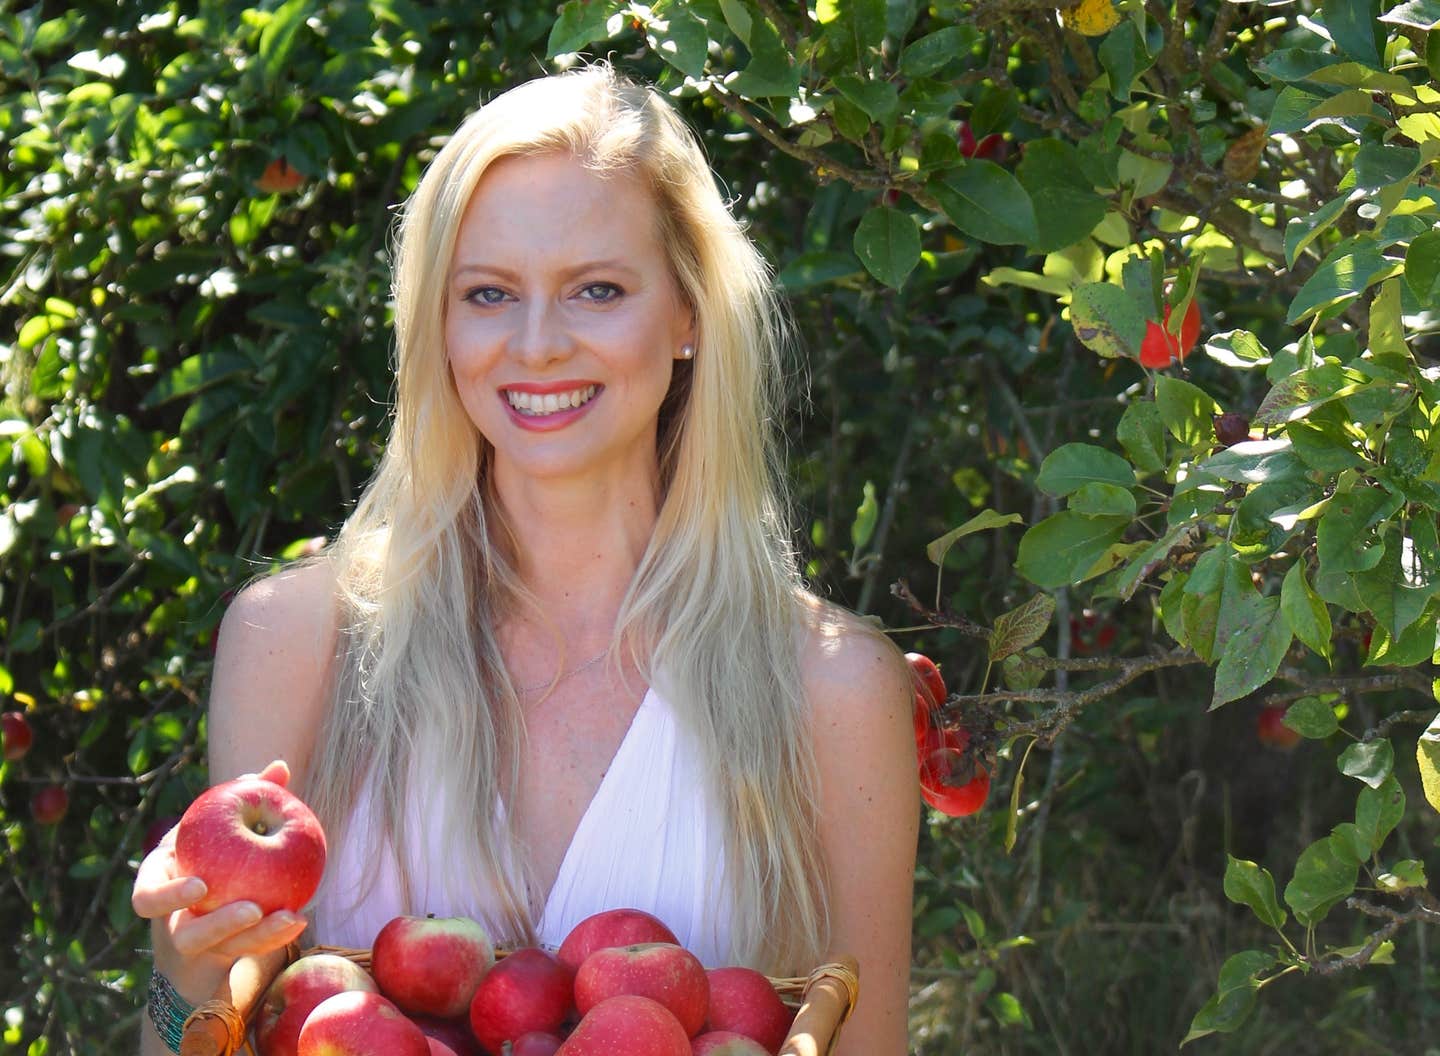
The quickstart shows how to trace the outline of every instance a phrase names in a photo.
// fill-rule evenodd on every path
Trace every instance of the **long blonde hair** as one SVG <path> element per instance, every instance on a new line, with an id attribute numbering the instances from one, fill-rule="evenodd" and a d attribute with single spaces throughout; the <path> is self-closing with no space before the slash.
<path id="1" fill-rule="evenodd" d="M 774 431 L 781 399 L 783 317 L 766 265 L 724 203 L 696 136 L 660 95 L 598 65 L 522 84 L 478 109 L 440 149 L 401 215 L 394 286 L 397 384 L 393 431 L 376 473 L 328 554 L 337 579 L 342 622 L 331 710 L 317 743 L 305 790 L 334 838 L 343 840 L 361 772 L 374 775 L 374 825 L 403 863 L 407 804 L 432 793 L 446 806 L 447 843 L 468 852 L 456 866 L 466 882 L 491 885 L 511 936 L 533 938 L 532 911 L 506 864 L 521 861 L 515 832 L 495 829 L 493 804 L 513 801 L 524 722 L 495 633 L 501 616 L 526 602 L 487 473 L 488 448 L 458 399 L 445 358 L 443 294 L 462 214 L 488 166 L 505 156 L 566 151 L 589 167 L 638 177 L 653 195 L 673 273 L 696 318 L 697 356 L 677 366 L 659 423 L 660 505 L 652 536 L 620 608 L 611 655 L 624 650 L 698 738 L 724 820 L 733 959 L 774 973 L 812 966 L 827 943 L 826 877 L 817 839 L 813 775 L 797 653 L 810 605 L 787 538 Z"/>

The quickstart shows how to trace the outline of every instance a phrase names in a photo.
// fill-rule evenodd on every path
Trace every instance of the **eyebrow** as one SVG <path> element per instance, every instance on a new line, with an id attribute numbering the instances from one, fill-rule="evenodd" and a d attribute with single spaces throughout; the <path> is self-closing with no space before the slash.
<path id="1" fill-rule="evenodd" d="M 583 273 L 594 271 L 623 271 L 630 274 L 637 274 L 635 269 L 620 259 L 606 258 L 581 263 L 564 268 L 558 274 L 561 279 L 567 279 Z M 514 282 L 519 280 L 518 273 L 498 265 L 481 262 L 467 262 L 459 265 L 452 271 L 452 280 L 473 274 L 491 275 L 505 280 Z"/>

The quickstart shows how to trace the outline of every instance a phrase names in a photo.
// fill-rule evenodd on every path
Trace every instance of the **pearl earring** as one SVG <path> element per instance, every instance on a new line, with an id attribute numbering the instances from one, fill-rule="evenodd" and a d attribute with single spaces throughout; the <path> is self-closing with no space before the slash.
<path id="1" fill-rule="evenodd" d="M 693 344 L 687 343 L 682 346 L 680 353 L 680 358 L 682 359 L 689 360 L 693 358 L 695 352 Z"/>

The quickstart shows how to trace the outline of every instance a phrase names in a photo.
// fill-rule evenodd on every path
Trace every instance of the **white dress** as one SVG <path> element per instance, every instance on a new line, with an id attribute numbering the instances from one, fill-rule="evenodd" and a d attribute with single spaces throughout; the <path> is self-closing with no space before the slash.
<path id="1" fill-rule="evenodd" d="M 725 897 L 723 840 L 717 808 L 701 774 L 699 749 L 658 691 L 648 689 L 594 796 L 582 816 L 536 926 L 541 944 L 557 948 L 576 923 L 595 913 L 612 908 L 637 908 L 658 916 L 708 968 L 730 963 L 728 901 Z M 495 936 L 493 902 L 486 891 L 456 890 L 441 836 L 444 805 L 433 800 L 412 806 L 407 831 L 419 834 L 408 870 L 416 905 L 403 907 L 394 855 L 387 846 L 377 849 L 362 825 L 350 826 L 353 837 L 331 850 L 331 861 L 316 904 L 313 933 L 319 943 L 368 948 L 383 924 L 402 913 L 473 917 Z M 368 817 L 370 784 L 362 785 L 355 817 Z M 364 886 L 367 868 L 379 869 L 373 883 Z"/>

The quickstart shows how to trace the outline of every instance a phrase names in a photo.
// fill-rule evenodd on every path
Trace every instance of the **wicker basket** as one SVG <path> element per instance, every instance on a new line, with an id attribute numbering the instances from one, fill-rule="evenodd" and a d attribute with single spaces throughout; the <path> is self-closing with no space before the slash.
<path id="1" fill-rule="evenodd" d="M 243 1049 L 250 1051 L 246 1038 L 249 1022 L 258 1009 L 269 986 L 283 965 L 304 954 L 326 952 L 344 956 L 369 969 L 370 950 L 317 946 L 303 951 L 292 945 L 284 962 L 243 957 L 232 969 L 229 982 L 229 999 L 219 998 L 199 1006 L 187 1020 L 181 1043 L 180 1056 L 229 1056 Z M 784 1003 L 797 1009 L 796 1017 L 779 1056 L 831 1056 L 842 1028 L 858 998 L 858 966 L 853 958 L 846 956 L 816 968 L 806 977 L 769 979 Z M 496 956 L 503 957 L 506 951 L 498 950 Z"/>

